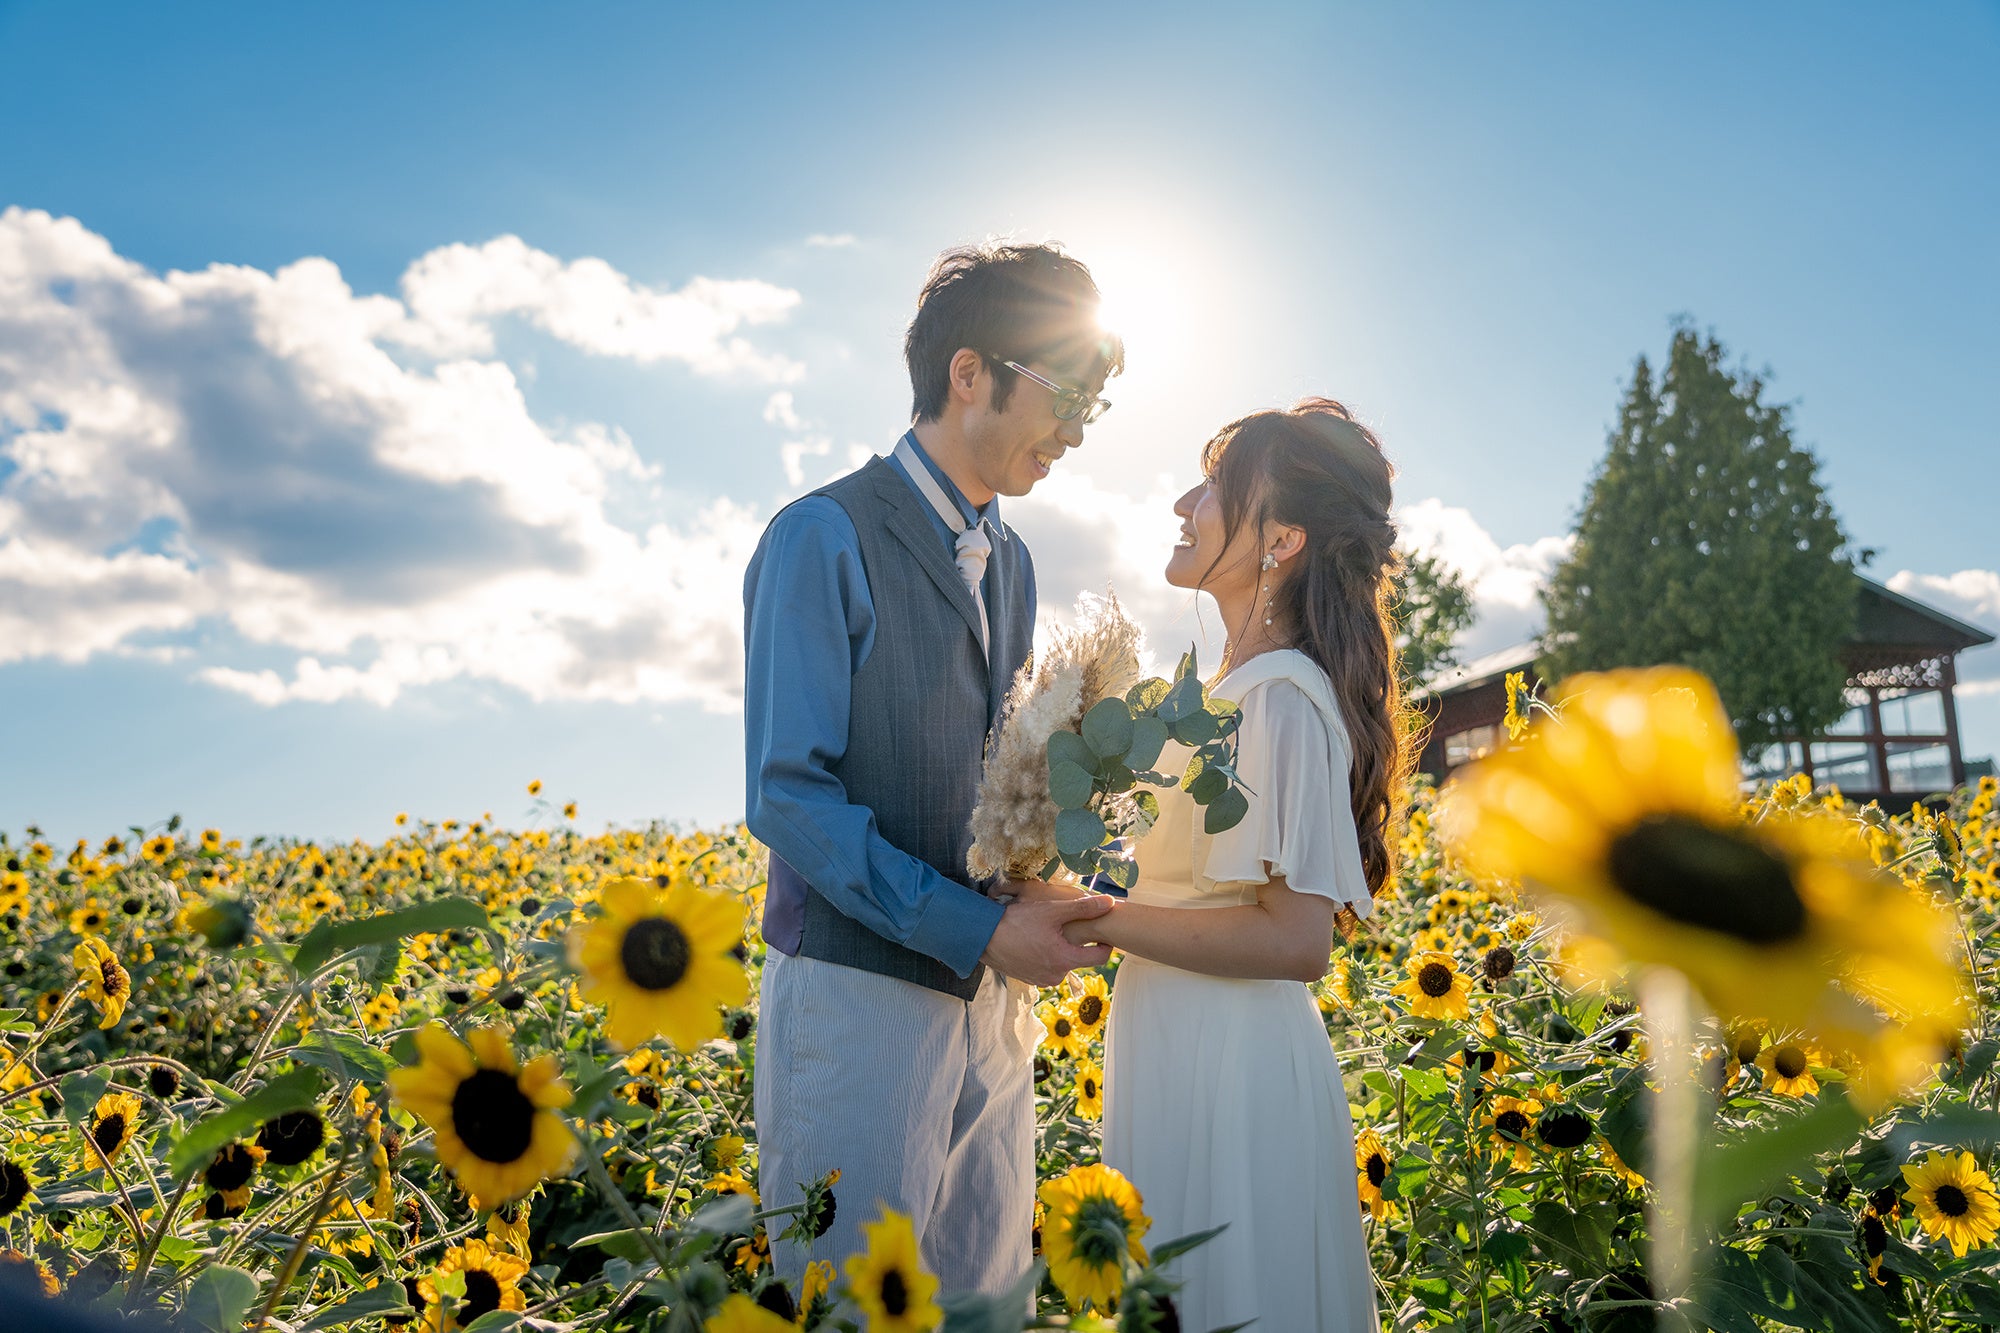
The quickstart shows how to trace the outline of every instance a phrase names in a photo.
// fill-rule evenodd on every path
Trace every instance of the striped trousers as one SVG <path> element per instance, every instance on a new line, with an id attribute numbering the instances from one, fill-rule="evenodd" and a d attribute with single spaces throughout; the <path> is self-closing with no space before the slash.
<path id="1" fill-rule="evenodd" d="M 810 1246 L 773 1243 L 777 1272 L 794 1286 L 810 1260 L 831 1259 L 838 1277 L 846 1257 L 864 1248 L 863 1226 L 891 1208 L 911 1217 L 925 1266 L 940 1278 L 940 1294 L 1003 1292 L 1030 1264 L 1035 1171 L 1031 993 L 990 969 L 970 1003 L 908 982 L 772 949 L 763 969 L 753 1087 L 762 1205 L 775 1208 L 801 1202 L 804 1185 L 838 1168 L 834 1224 Z"/>

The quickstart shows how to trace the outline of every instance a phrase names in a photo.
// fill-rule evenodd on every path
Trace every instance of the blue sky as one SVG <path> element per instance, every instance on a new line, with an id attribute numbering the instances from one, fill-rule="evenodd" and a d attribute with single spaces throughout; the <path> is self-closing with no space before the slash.
<path id="1" fill-rule="evenodd" d="M 777 504 L 895 438 L 908 414 L 898 340 L 926 262 L 942 246 L 998 232 L 1062 239 L 1094 266 L 1129 323 L 1132 364 L 1085 448 L 1012 514 L 1035 547 L 1049 605 L 1113 580 L 1169 651 L 1205 631 L 1155 580 L 1200 440 L 1229 417 L 1313 391 L 1341 396 L 1378 427 L 1399 463 L 1409 531 L 1478 577 L 1487 648 L 1532 628 L 1534 580 L 1558 550 L 1636 354 L 1657 356 L 1683 313 L 1772 377 L 1876 576 L 2000 629 L 2000 545 L 1991 536 L 1991 368 L 2000 357 L 1998 8 L 1989 3 L 1869 6 L 1035 6 L 965 16 L 923 7 L 84 6 L 0 3 L 0 289 L 42 294 L 0 318 L 0 577 L 19 605 L 0 607 L 1 827 L 93 836 L 174 813 L 236 832 L 379 837 L 392 815 L 522 817 L 528 778 L 582 803 L 582 823 L 733 819 L 742 809 L 733 570 Z M 1969 750 L 2000 750 L 2000 649 L 1964 660 Z"/>

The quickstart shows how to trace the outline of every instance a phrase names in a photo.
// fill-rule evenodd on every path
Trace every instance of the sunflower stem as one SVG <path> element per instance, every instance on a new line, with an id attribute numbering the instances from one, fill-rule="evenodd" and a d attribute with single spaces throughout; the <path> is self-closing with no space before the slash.
<path id="1" fill-rule="evenodd" d="M 588 1175 L 631 1231 L 643 1242 L 662 1274 L 666 1273 L 670 1266 L 666 1252 L 651 1228 L 640 1219 L 628 1200 L 604 1167 L 601 1153 L 586 1151 L 582 1155 Z M 578 1137 L 588 1143 L 593 1141 L 580 1132 Z"/>
<path id="2" fill-rule="evenodd" d="M 1687 1296 L 1693 1265 L 1692 1229 L 1697 1116 L 1696 1085 L 1689 1068 L 1692 1052 L 1692 992 L 1685 975 L 1671 968 L 1653 967 L 1642 973 L 1639 989 L 1654 1071 L 1660 1087 L 1652 1129 L 1652 1173 L 1656 1192 L 1649 1223 L 1655 1298 L 1661 1302 L 1658 1324 L 1661 1333 L 1684 1333 L 1687 1320 L 1674 1307 Z"/>
<path id="3" fill-rule="evenodd" d="M 340 1158 L 331 1172 L 310 1215 L 305 1221 L 281 1271 L 257 1316 L 247 1327 L 249 1333 L 255 1333 L 267 1326 L 282 1296 L 296 1278 L 312 1240 L 314 1230 L 329 1210 L 354 1147 L 353 1136 L 347 1135 Z"/>

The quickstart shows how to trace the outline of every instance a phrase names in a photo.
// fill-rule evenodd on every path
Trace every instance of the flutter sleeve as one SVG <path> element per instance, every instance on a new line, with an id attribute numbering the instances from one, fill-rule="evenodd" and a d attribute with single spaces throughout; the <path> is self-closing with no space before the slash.
<path id="1" fill-rule="evenodd" d="M 1372 911 L 1351 804 L 1349 773 L 1351 762 L 1346 735 L 1337 718 L 1329 719 L 1299 685 L 1280 677 L 1261 684 L 1239 701 L 1244 715 L 1238 737 L 1237 770 L 1248 801 L 1249 811 L 1236 826 L 1213 835 L 1200 834 L 1201 813 L 1196 814 L 1197 843 L 1207 841 L 1205 863 L 1198 866 L 1199 877 L 1212 884 L 1265 884 L 1274 874 L 1283 876 L 1291 890 L 1328 897 L 1366 918 Z"/>

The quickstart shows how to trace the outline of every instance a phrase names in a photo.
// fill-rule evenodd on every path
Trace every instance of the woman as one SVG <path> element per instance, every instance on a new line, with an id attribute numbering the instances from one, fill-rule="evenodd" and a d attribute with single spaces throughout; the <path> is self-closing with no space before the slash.
<path id="1" fill-rule="evenodd" d="M 1212 595 L 1228 632 L 1223 675 L 1212 691 L 1242 708 L 1237 765 L 1251 811 L 1235 828 L 1208 836 L 1185 792 L 1163 794 L 1160 818 L 1139 849 L 1140 879 L 1126 900 L 1105 916 L 1066 928 L 1076 942 L 1101 941 L 1123 950 L 1108 1029 L 1103 1159 L 1137 1186 L 1158 1241 L 1227 1224 L 1223 1233 L 1175 1263 L 1182 1328 L 1205 1330 L 1252 1320 L 1270 1332 L 1379 1329 L 1356 1182 L 1353 1127 L 1336 1059 L 1307 984 L 1326 972 L 1337 928 L 1349 935 L 1391 874 L 1390 827 L 1407 768 L 1385 591 L 1393 566 L 1390 469 L 1373 435 L 1336 402 L 1312 398 L 1287 411 L 1260 412 L 1226 426 L 1203 450 L 1203 480 L 1176 502 L 1184 533 L 1166 568 L 1168 582 Z"/>

